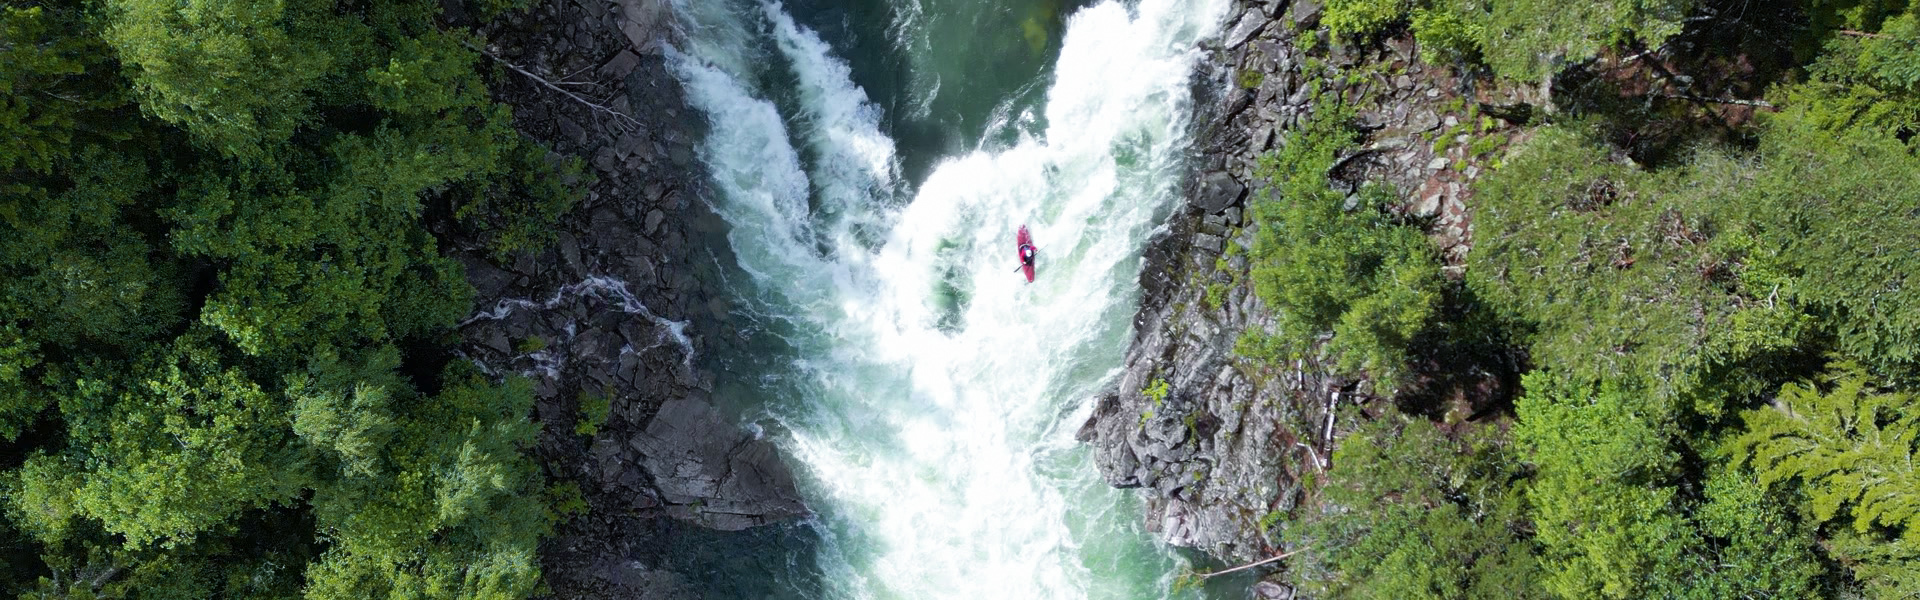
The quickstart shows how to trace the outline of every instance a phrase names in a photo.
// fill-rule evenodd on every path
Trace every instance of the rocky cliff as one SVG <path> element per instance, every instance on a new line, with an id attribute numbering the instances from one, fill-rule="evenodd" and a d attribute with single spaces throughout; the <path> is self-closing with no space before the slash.
<path id="1" fill-rule="evenodd" d="M 1363 180 L 1383 183 L 1401 191 L 1400 217 L 1423 225 L 1454 275 L 1471 242 L 1470 182 L 1484 169 L 1485 152 L 1476 153 L 1457 131 L 1469 102 L 1492 109 L 1527 104 L 1524 92 L 1474 90 L 1474 81 L 1423 63 L 1410 40 L 1393 39 L 1363 48 L 1329 36 L 1318 25 L 1322 8 L 1311 0 L 1241 1 L 1196 86 L 1202 93 L 1186 203 L 1148 250 L 1140 280 L 1143 294 L 1122 376 L 1100 397 L 1078 437 L 1095 448 L 1097 465 L 1111 486 L 1142 489 L 1148 527 L 1174 545 L 1197 548 L 1230 563 L 1264 559 L 1290 548 L 1282 517 L 1312 501 L 1302 482 L 1309 471 L 1323 470 L 1343 430 L 1341 407 L 1382 401 L 1365 378 L 1337 376 L 1312 355 L 1283 365 L 1248 361 L 1233 351 L 1245 331 L 1271 331 L 1275 320 L 1251 289 L 1249 257 L 1258 227 L 1248 212 L 1269 184 L 1256 178 L 1255 160 L 1287 143 L 1287 138 L 1315 109 L 1315 99 L 1337 94 L 1352 108 L 1367 139 L 1335 165 L 1334 184 L 1351 193 Z M 1255 588 L 1260 597 L 1290 597 L 1291 591 L 1269 581 Z"/>
<path id="2" fill-rule="evenodd" d="M 495 374 L 523 374 L 537 382 L 537 419 L 545 426 L 537 451 L 553 480 L 577 483 L 588 507 L 549 540 L 543 561 L 553 596 L 565 598 L 692 598 L 683 576 L 660 569 L 661 536 L 675 535 L 662 517 L 717 530 L 738 530 L 806 515 L 789 470 L 770 443 L 750 434 L 712 405 L 713 376 L 699 368 L 708 323 L 729 310 L 726 297 L 710 286 L 723 247 L 721 222 L 698 199 L 706 176 L 692 149 L 703 124 L 667 68 L 663 45 L 673 38 L 672 14 L 663 0 L 548 0 L 485 31 L 487 53 L 498 65 L 495 96 L 513 108 L 517 128 L 552 147 L 556 161 L 575 156 L 585 163 L 591 191 L 558 225 L 556 244 L 543 252 L 496 260 L 480 245 L 459 249 L 479 297 L 479 311 L 461 326 L 463 356 Z M 604 423 L 592 413 L 604 401 Z"/>

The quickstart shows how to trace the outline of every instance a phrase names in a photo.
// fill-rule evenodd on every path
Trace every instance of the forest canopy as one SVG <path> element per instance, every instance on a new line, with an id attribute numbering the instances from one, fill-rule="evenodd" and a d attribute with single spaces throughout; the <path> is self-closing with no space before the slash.
<path id="1" fill-rule="evenodd" d="M 6 0 L 0 11 L 0 325 L 0 561 L 0 595 L 39 598 L 521 598 L 533 593 L 539 579 L 534 547 L 555 521 L 529 448 L 535 435 L 528 382 L 487 378 L 449 357 L 454 323 L 470 312 L 473 293 L 437 230 L 488 242 L 497 254 L 535 246 L 576 194 L 542 148 L 511 129 L 508 109 L 490 100 L 475 34 L 441 21 L 441 4 L 422 0 L 339 2 L 244 0 Z"/>
<path id="2" fill-rule="evenodd" d="M 1472 184 L 1472 245 L 1452 281 L 1434 283 L 1442 264 L 1430 249 L 1390 241 L 1421 234 L 1421 223 L 1393 211 L 1395 193 L 1327 191 L 1329 167 L 1364 139 L 1340 96 L 1322 93 L 1312 120 L 1263 162 L 1269 182 L 1253 211 L 1261 227 L 1252 270 L 1256 293 L 1284 314 L 1278 339 L 1249 335 L 1243 354 L 1271 361 L 1276 350 L 1325 353 L 1343 373 L 1364 374 L 1388 391 L 1417 378 L 1419 346 L 1492 353 L 1521 373 L 1509 404 L 1482 413 L 1394 411 L 1373 415 L 1344 439 L 1318 492 L 1321 507 L 1294 514 L 1291 543 L 1315 549 L 1288 574 L 1298 588 L 1332 598 L 1910 598 L 1920 595 L 1920 482 L 1910 468 L 1920 450 L 1920 292 L 1912 278 L 1920 271 L 1920 112 L 1920 8 L 1905 2 L 1542 2 L 1531 0 L 1328 0 L 1323 22 L 1338 43 L 1365 48 L 1400 35 L 1415 39 L 1424 56 L 1483 86 L 1550 89 L 1557 107 L 1526 122 L 1492 169 Z M 1683 88 L 1694 68 L 1742 68 L 1753 77 L 1712 98 L 1612 86 L 1594 71 L 1636 61 L 1660 64 L 1660 84 Z M 1351 322 L 1393 330 L 1391 337 L 1353 331 Z M 1363 307 L 1372 316 L 1352 322 L 1339 318 Z"/>

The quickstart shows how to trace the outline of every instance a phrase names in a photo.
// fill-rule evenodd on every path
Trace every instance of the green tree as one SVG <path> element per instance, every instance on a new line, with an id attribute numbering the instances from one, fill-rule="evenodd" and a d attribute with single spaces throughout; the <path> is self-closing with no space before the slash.
<path id="1" fill-rule="evenodd" d="M 1687 18 L 1696 6 L 1695 0 L 1602 0 L 1571 3 L 1548 0 L 1328 0 L 1324 22 L 1335 34 L 1370 35 L 1397 23 L 1408 22 L 1430 61 L 1445 55 L 1482 60 L 1501 76 L 1528 81 L 1539 81 L 1573 65 L 1588 61 L 1607 49 L 1638 40 L 1655 47 L 1682 31 Z"/>
<path id="2" fill-rule="evenodd" d="M 1790 485 L 1805 492 L 1812 516 L 1818 521 L 1848 524 L 1853 532 L 1842 536 L 1835 553 L 1854 568 L 1855 575 L 1881 598 L 1911 597 L 1920 590 L 1920 520 L 1920 500 L 1913 491 L 1920 488 L 1920 471 L 1915 470 L 1915 456 L 1920 444 L 1920 413 L 1915 413 L 1912 394 L 1877 390 L 1859 365 L 1837 364 L 1822 386 L 1797 383 L 1785 385 L 1772 405 L 1745 413 L 1748 430 L 1737 442 L 1742 462 L 1751 462 L 1763 485 Z"/>
<path id="3" fill-rule="evenodd" d="M 289 31 L 289 27 L 325 23 L 310 12 L 327 10 L 317 3 L 280 0 L 208 0 L 185 3 L 144 0 L 115 0 L 106 4 L 110 22 L 101 36 L 114 47 L 147 111 L 160 119 L 182 126 L 211 148 L 230 156 L 254 158 L 288 139 L 307 116 L 311 101 L 306 92 L 328 72 L 333 54 L 325 45 L 326 39 L 311 32 Z"/>
<path id="4" fill-rule="evenodd" d="M 1659 427 L 1665 415 L 1653 413 L 1630 391 L 1613 385 L 1596 389 L 1540 373 L 1525 376 L 1526 395 L 1516 403 L 1519 420 L 1513 435 L 1538 473 L 1529 485 L 1528 495 L 1539 541 L 1547 588 L 1562 598 L 1633 598 L 1658 595 L 1662 587 L 1682 580 L 1685 554 L 1698 542 L 1679 510 L 1675 489 L 1668 484 L 1676 474 L 1678 456 L 1669 448 L 1668 432 Z"/>
<path id="5" fill-rule="evenodd" d="M 312 502 L 323 534 L 333 547 L 307 570 L 309 599 L 384 597 L 523 598 L 532 592 L 539 575 L 534 555 L 538 539 L 549 531 L 555 518 L 544 504 L 536 466 L 522 451 L 532 446 L 537 427 L 525 419 L 532 402 L 531 385 L 523 379 L 497 387 L 466 374 L 449 373 L 454 384 L 429 402 L 412 403 L 418 410 L 400 420 L 393 442 L 384 451 L 382 472 L 369 475 L 349 467 L 331 476 L 333 483 L 317 490 Z"/>
<path id="6" fill-rule="evenodd" d="M 1306 514 L 1288 533 L 1300 545 L 1314 546 L 1309 558 L 1289 569 L 1297 585 L 1321 598 L 1544 598 L 1532 544 L 1526 533 L 1524 487 L 1507 443 L 1494 428 L 1471 430 L 1457 443 L 1427 421 L 1391 416 L 1369 422 L 1343 439 L 1335 452 L 1326 485 L 1320 489 L 1322 503 L 1332 508 Z"/>
<path id="7" fill-rule="evenodd" d="M 59 531 L 73 515 L 93 519 L 134 546 L 181 544 L 245 511 L 292 501 L 307 479 L 291 460 L 283 406 L 234 368 L 222 368 L 217 352 L 184 336 L 169 353 L 158 353 L 127 378 L 79 386 L 78 393 L 62 400 L 71 443 L 86 449 L 86 454 L 40 455 L 29 460 L 19 493 L 40 503 L 24 513 L 23 524 L 38 532 Z"/>
<path id="8" fill-rule="evenodd" d="M 146 1 L 6 0 L 0 21 L 0 214 L 0 466 L 0 556 L 33 556 L 0 591 L 47 598 L 526 597 L 538 580 L 534 546 L 551 525 L 540 474 L 526 453 L 534 436 L 528 383 L 480 379 L 459 367 L 422 375 L 418 366 L 442 361 L 452 324 L 471 310 L 471 289 L 432 231 L 458 230 L 491 243 L 498 254 L 537 246 L 578 194 L 578 177 L 511 129 L 509 111 L 489 100 L 472 34 L 444 29 L 438 3 L 419 0 L 352 4 L 234 0 L 173 4 Z"/>
<path id="9" fill-rule="evenodd" d="M 1351 114 L 1332 104 L 1323 104 L 1305 129 L 1293 135 L 1282 151 L 1261 157 L 1258 176 L 1274 185 L 1261 190 L 1252 208 L 1260 227 L 1252 257 L 1251 277 L 1255 293 L 1277 311 L 1279 336 L 1242 348 L 1257 355 L 1276 352 L 1305 353 L 1324 332 L 1333 334 L 1327 346 L 1340 369 L 1369 372 L 1383 389 L 1393 389 L 1405 372 L 1406 353 L 1412 338 L 1428 325 L 1440 297 L 1439 263 L 1431 246 L 1417 229 L 1394 224 L 1382 210 L 1392 193 L 1373 187 L 1350 199 L 1332 187 L 1328 174 L 1339 152 L 1349 147 L 1355 138 L 1346 120 Z"/>
<path id="10" fill-rule="evenodd" d="M 1547 0 L 1499 0 L 1488 3 L 1489 9 L 1476 21 L 1483 22 L 1481 47 L 1487 62 L 1497 73 L 1517 79 L 1536 81 L 1554 74 L 1566 66 L 1586 61 L 1606 49 L 1631 40 L 1638 40 L 1655 47 L 1678 33 L 1695 4 L 1694 0 L 1606 0 L 1570 3 Z"/>

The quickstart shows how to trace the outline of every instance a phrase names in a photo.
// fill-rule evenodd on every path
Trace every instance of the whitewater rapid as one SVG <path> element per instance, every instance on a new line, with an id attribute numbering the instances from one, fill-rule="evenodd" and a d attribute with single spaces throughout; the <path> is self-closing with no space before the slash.
<path id="1" fill-rule="evenodd" d="M 730 224 L 729 243 L 744 280 L 733 283 L 745 320 L 778 344 L 724 377 L 765 398 L 764 417 L 778 424 L 770 435 L 799 469 L 824 547 L 817 558 L 826 593 L 835 598 L 1139 598 L 1179 596 L 1170 583 L 1185 562 L 1145 533 L 1130 493 L 1106 488 L 1072 435 L 1090 408 L 1085 404 L 1119 367 L 1136 301 L 1140 249 L 1176 203 L 1192 103 L 1188 89 L 1201 41 L 1216 34 L 1228 0 L 1103 1 L 1071 14 L 1039 106 L 1006 98 L 975 149 L 943 157 L 919 185 L 906 182 L 886 118 L 830 44 L 774 1 L 683 0 L 676 7 L 687 35 L 670 63 L 712 128 L 698 149 L 713 178 L 714 210 Z M 1013 233 L 1029 223 L 1039 249 L 1039 278 L 1031 285 L 1016 273 Z M 907 39 L 924 13 L 920 0 L 910 0 L 890 32 Z M 940 80 L 940 90 L 966 83 Z"/>

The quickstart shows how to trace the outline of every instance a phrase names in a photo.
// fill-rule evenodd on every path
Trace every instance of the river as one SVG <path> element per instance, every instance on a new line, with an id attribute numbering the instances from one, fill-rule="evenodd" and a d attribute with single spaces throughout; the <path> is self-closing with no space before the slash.
<path id="1" fill-rule="evenodd" d="M 1137 301 L 1141 249 L 1177 204 L 1190 131 L 1192 73 L 1228 9 L 1228 0 L 850 0 L 682 0 L 676 7 L 686 36 L 669 58 L 692 103 L 711 123 L 698 151 L 713 177 L 709 203 L 729 227 L 726 287 L 735 298 L 726 341 L 707 362 L 718 375 L 717 400 L 775 440 L 796 470 L 815 517 L 769 543 L 739 550 L 761 557 L 722 568 L 714 596 L 873 599 L 1195 598 L 1224 595 L 1175 585 L 1192 558 L 1147 534 L 1134 492 L 1107 488 L 1074 437 L 1095 393 L 1120 367 Z M 1030 225 L 1038 248 L 1038 279 L 1030 284 L 1016 272 L 1015 230 Z"/>

